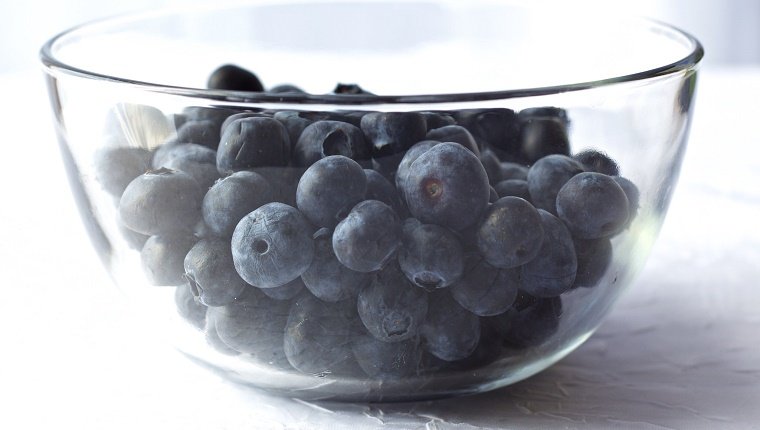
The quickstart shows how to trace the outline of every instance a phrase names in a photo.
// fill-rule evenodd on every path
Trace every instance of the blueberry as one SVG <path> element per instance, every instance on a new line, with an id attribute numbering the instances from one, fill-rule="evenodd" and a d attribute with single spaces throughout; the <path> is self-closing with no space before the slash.
<path id="1" fill-rule="evenodd" d="M 373 112 L 362 116 L 360 124 L 361 129 L 372 144 L 372 158 L 384 172 L 394 172 L 405 151 L 409 149 L 412 145 L 424 139 L 427 129 L 425 118 L 422 114 L 415 112 Z"/>
<path id="2" fill-rule="evenodd" d="M 182 158 L 175 158 L 164 165 L 163 167 L 184 172 L 191 176 L 199 185 L 203 191 L 207 190 L 213 186 L 220 176 L 215 163 L 202 163 L 196 162 Z"/>
<path id="3" fill-rule="evenodd" d="M 538 346 L 545 342 L 558 331 L 562 313 L 562 302 L 560 296 L 551 298 L 537 299 L 534 303 L 521 310 L 511 309 L 500 317 L 510 327 L 505 332 L 504 344 L 514 348 L 524 348 Z"/>
<path id="4" fill-rule="evenodd" d="M 239 352 L 250 354 L 258 362 L 281 368 L 288 368 L 283 346 L 284 336 L 289 310 L 289 302 L 270 299 L 259 290 L 255 288 L 248 288 L 244 295 L 226 306 L 210 308 L 207 315 L 209 322 L 213 319 L 219 338 L 229 347 Z"/>
<path id="5" fill-rule="evenodd" d="M 385 203 L 375 200 L 365 200 L 354 207 L 345 219 L 336 226 L 332 239 L 333 249 L 340 263 L 352 270 L 360 272 L 372 272 L 380 269 L 391 259 L 401 242 L 401 225 L 397 214 Z"/>
<path id="6" fill-rule="evenodd" d="M 398 214 L 403 214 L 405 209 L 396 189 L 385 177 L 375 170 L 369 169 L 364 169 L 365 174 L 367 181 L 367 188 L 365 196 L 366 200 L 378 200 L 388 205 Z"/>
<path id="7" fill-rule="evenodd" d="M 117 220 L 116 220 L 119 231 L 129 247 L 136 250 L 141 250 L 146 242 L 150 236 L 144 235 L 140 233 L 134 231 L 126 227 L 121 220 L 117 216 Z"/>
<path id="8" fill-rule="evenodd" d="M 405 219 L 402 223 L 402 238 L 407 235 L 411 235 L 415 229 L 422 225 L 420 221 L 415 218 L 410 218 Z"/>
<path id="9" fill-rule="evenodd" d="M 511 307 L 516 297 L 521 282 L 519 269 L 499 269 L 489 264 L 485 260 L 472 256 L 469 260 L 465 275 L 450 287 L 451 296 L 459 305 L 478 316 L 491 316 L 505 312 Z"/>
<path id="10" fill-rule="evenodd" d="M 168 143 L 158 148 L 153 156 L 152 164 L 154 169 L 165 168 L 184 172 L 191 176 L 200 185 L 202 190 L 206 190 L 210 188 L 219 177 L 219 173 L 216 168 L 216 151 L 205 146 L 193 143 Z"/>
<path id="11" fill-rule="evenodd" d="M 518 311 L 518 312 L 526 309 L 538 303 L 540 299 L 528 293 L 522 289 L 518 289 L 517 295 L 511 309 Z"/>
<path id="12" fill-rule="evenodd" d="M 216 126 L 217 132 L 221 133 L 222 125 L 229 116 L 242 112 L 240 110 L 227 108 L 191 106 L 182 110 L 186 118 L 186 122 L 195 121 L 212 121 Z"/>
<path id="13" fill-rule="evenodd" d="M 489 185 L 487 175 L 481 163 L 473 153 L 456 143 L 441 143 L 424 152 L 412 163 L 406 176 L 402 183 L 403 194 L 412 215 L 424 222 L 441 225 L 456 230 L 461 230 L 476 222 L 489 202 Z"/>
<path id="14" fill-rule="evenodd" d="M 456 235 L 446 228 L 431 224 L 413 224 L 404 222 L 403 243 L 399 251 L 398 259 L 400 267 L 408 279 L 417 286 L 429 291 L 450 286 L 460 278 L 464 271 L 464 252 L 461 244 Z"/>
<path id="15" fill-rule="evenodd" d="M 365 90 L 356 84 L 350 84 L 338 83 L 332 92 L 335 94 L 365 95 L 375 95 L 370 92 Z"/>
<path id="16" fill-rule="evenodd" d="M 94 161 L 95 177 L 106 192 L 116 197 L 120 197 L 130 182 L 140 175 L 150 169 L 150 161 L 153 154 L 149 151 L 141 148 L 129 147 L 108 147 L 97 151 Z"/>
<path id="17" fill-rule="evenodd" d="M 418 339 L 410 339 L 405 341 L 389 343 L 380 341 L 371 336 L 362 335 L 355 338 L 352 344 L 352 351 L 357 362 L 364 372 L 371 378 L 388 379 L 399 378 L 416 375 L 421 366 L 422 354 Z"/>
<path id="18" fill-rule="evenodd" d="M 457 304 L 446 290 L 431 296 L 426 319 L 420 330 L 424 340 L 424 344 L 428 352 L 440 359 L 446 361 L 452 361 L 461 360 L 471 355 L 478 345 L 480 334 L 480 321 L 477 316 L 469 312 Z"/>
<path id="19" fill-rule="evenodd" d="M 240 354 L 240 353 L 226 344 L 220 338 L 216 328 L 216 324 L 213 315 L 215 311 L 211 311 L 206 319 L 206 323 L 204 333 L 207 344 L 213 347 L 216 351 L 225 355 L 234 356 Z"/>
<path id="20" fill-rule="evenodd" d="M 521 142 L 523 159 L 527 164 L 531 164 L 544 157 L 553 154 L 570 155 L 570 147 L 567 128 L 565 124 L 556 118 L 536 117 L 532 117 L 522 121 L 521 126 Z"/>
<path id="21" fill-rule="evenodd" d="M 363 169 L 356 161 L 344 156 L 337 155 L 326 157 L 312 164 L 303 175 L 298 183 L 296 194 L 296 200 L 298 208 L 315 226 L 333 228 L 342 220 L 355 205 L 364 199 L 367 186 L 367 180 Z"/>
<path id="22" fill-rule="evenodd" d="M 428 309 L 428 295 L 421 289 L 410 283 L 396 264 L 391 264 L 375 274 L 371 284 L 360 291 L 357 303 L 359 317 L 367 330 L 377 339 L 386 342 L 398 342 L 413 338 L 417 335 L 420 327 L 425 319 Z"/>
<path id="23" fill-rule="evenodd" d="M 270 88 L 268 91 L 269 93 L 280 94 L 306 94 L 306 92 L 300 88 L 294 85 L 290 84 L 281 84 Z"/>
<path id="24" fill-rule="evenodd" d="M 351 342 L 357 331 L 356 305 L 351 299 L 333 303 L 324 302 L 309 294 L 305 294 L 298 297 L 291 305 L 284 336 L 284 348 L 289 363 L 296 369 L 304 373 L 319 375 L 344 373 L 356 366 L 351 347 Z"/>
<path id="25" fill-rule="evenodd" d="M 531 200 L 527 181 L 518 179 L 510 179 L 499 182 L 494 188 L 499 197 L 505 197 L 512 196 L 521 198 L 527 201 Z"/>
<path id="26" fill-rule="evenodd" d="M 316 121 L 304 128 L 295 146 L 293 157 L 296 165 L 306 167 L 323 158 L 333 155 L 340 155 L 357 160 L 370 160 L 370 147 L 365 140 L 364 135 L 360 129 L 345 122 L 324 120 L 326 121 Z"/>
<path id="27" fill-rule="evenodd" d="M 546 211 L 539 210 L 544 232 L 543 242 L 537 256 L 522 266 L 522 289 L 529 294 L 539 298 L 558 296 L 570 288 L 573 284 L 577 270 L 577 259 L 571 234 L 560 220 Z"/>
<path id="28" fill-rule="evenodd" d="M 270 298 L 277 300 L 289 300 L 294 298 L 304 291 L 304 284 L 300 277 L 284 285 L 277 287 L 260 289 L 264 294 Z"/>
<path id="29" fill-rule="evenodd" d="M 179 129 L 183 124 L 189 121 L 188 115 L 187 115 L 183 113 L 173 113 L 168 115 L 168 117 L 170 124 L 173 124 L 175 129 Z"/>
<path id="30" fill-rule="evenodd" d="M 296 207 L 296 191 L 298 183 L 305 169 L 298 167 L 261 167 L 250 170 L 259 174 L 265 178 L 271 186 L 270 189 L 273 201 L 282 203 Z"/>
<path id="31" fill-rule="evenodd" d="M 486 171 L 491 185 L 494 185 L 500 181 L 501 177 L 501 163 L 498 157 L 490 150 L 486 148 L 481 151 L 479 158 L 483 166 Z"/>
<path id="32" fill-rule="evenodd" d="M 281 286 L 292 281 L 306 271 L 311 263 L 314 255 L 314 244 L 312 238 L 312 228 L 302 214 L 297 209 L 277 202 L 265 204 L 244 217 L 238 224 L 233 233 L 231 247 L 235 269 L 246 282 L 260 288 L 269 288 Z"/>
<path id="33" fill-rule="evenodd" d="M 289 160 L 290 143 L 287 131 L 281 123 L 273 118 L 261 117 L 252 117 L 235 120 L 226 127 L 222 135 L 217 154 L 217 167 L 222 175 L 227 175 L 237 171 L 263 166 L 286 166 Z"/>
<path id="34" fill-rule="evenodd" d="M 493 186 L 489 186 L 489 204 L 494 203 L 499 199 L 499 196 L 496 190 Z"/>
<path id="35" fill-rule="evenodd" d="M 527 180 L 528 174 L 529 169 L 527 167 L 517 163 L 509 162 L 501 162 L 499 170 L 499 177 L 500 181 L 514 179 Z"/>
<path id="36" fill-rule="evenodd" d="M 176 141 L 179 143 L 190 143 L 197 144 L 216 150 L 219 144 L 220 134 L 220 129 L 218 124 L 210 120 L 203 120 L 199 121 L 186 121 L 181 127 L 177 129 Z"/>
<path id="37" fill-rule="evenodd" d="M 193 235 L 182 233 L 177 234 L 170 234 L 158 236 L 151 236 L 146 242 L 141 251 L 141 260 L 144 271 L 150 283 L 154 285 L 171 285 L 175 286 L 185 283 L 183 262 L 186 255 L 193 246 L 197 240 Z"/>
<path id="38" fill-rule="evenodd" d="M 537 161 L 530 169 L 527 177 L 528 187 L 532 202 L 537 208 L 545 210 L 556 215 L 556 203 L 557 195 L 562 187 L 572 177 L 584 171 L 583 166 L 578 162 L 569 157 L 562 155 L 549 155 Z"/>
<path id="39" fill-rule="evenodd" d="M 457 371 L 479 369 L 492 363 L 501 357 L 503 350 L 502 346 L 503 340 L 497 326 L 493 321 L 494 317 L 488 317 L 486 318 L 480 318 L 480 338 L 478 344 L 473 352 L 467 357 L 463 359 L 447 363 L 449 369 Z"/>
<path id="40" fill-rule="evenodd" d="M 487 209 L 477 231 L 477 245 L 480 253 L 488 263 L 498 268 L 508 269 L 522 265 L 536 257 L 543 243 L 544 231 L 541 218 L 536 208 L 524 199 L 509 196 L 501 198 Z"/>
<path id="41" fill-rule="evenodd" d="M 434 146 L 439 144 L 441 142 L 430 140 L 424 140 L 415 144 L 405 153 L 400 162 L 395 173 L 395 181 L 396 187 L 403 199 L 403 181 L 405 181 L 412 163 L 422 154 Z"/>
<path id="42" fill-rule="evenodd" d="M 225 129 L 236 120 L 241 119 L 259 117 L 272 118 L 273 115 L 268 114 L 258 111 L 243 111 L 227 116 L 221 124 L 219 132 L 219 140 Z M 218 140 L 217 145 L 218 147 Z"/>
<path id="43" fill-rule="evenodd" d="M 334 255 L 332 241 L 332 231 L 324 228 L 317 231 L 314 235 L 314 241 L 315 255 L 310 267 L 301 275 L 301 279 L 308 290 L 319 299 L 330 302 L 334 302 L 356 297 L 361 289 L 370 282 L 370 274 L 354 271 L 342 265 Z"/>
<path id="44" fill-rule="evenodd" d="M 477 156 L 480 156 L 480 151 L 474 138 L 466 128 L 458 125 L 450 125 L 428 131 L 425 136 L 425 140 L 430 140 L 442 142 L 451 142 L 458 143 L 472 152 Z"/>
<path id="45" fill-rule="evenodd" d="M 456 232 L 465 252 L 465 257 L 471 254 L 478 254 L 477 247 L 477 231 L 479 227 L 479 223 L 477 221 L 476 223 L 462 230 Z"/>
<path id="46" fill-rule="evenodd" d="M 629 203 L 629 217 L 627 225 L 629 225 L 632 221 L 637 215 L 639 207 L 640 197 L 639 191 L 635 184 L 629 180 L 623 177 L 616 176 L 612 178 L 622 189 L 626 195 Z"/>
<path id="47" fill-rule="evenodd" d="M 201 302 L 207 306 L 225 306 L 241 295 L 248 285 L 241 279 L 235 270 L 229 243 L 228 241 L 219 239 L 203 239 L 196 243 L 187 254 L 184 260 L 184 268 L 185 276 L 191 287 L 194 295 L 198 297 Z"/>
<path id="48" fill-rule="evenodd" d="M 573 158 L 582 164 L 587 171 L 601 173 L 611 176 L 615 176 L 619 175 L 619 168 L 616 162 L 613 160 L 603 152 L 591 149 L 583 151 L 574 155 Z"/>
<path id="49" fill-rule="evenodd" d="M 459 360 L 448 362 L 435 358 L 438 362 L 439 366 L 452 371 L 463 371 L 480 369 L 492 363 L 497 360 L 502 356 L 503 350 L 502 346 L 503 340 L 499 325 L 496 321 L 496 317 L 485 317 L 480 319 L 480 338 L 474 351 L 468 357 Z"/>
<path id="50" fill-rule="evenodd" d="M 574 241 L 578 264 L 577 272 L 573 287 L 593 287 L 597 285 L 606 271 L 612 260 L 612 247 L 609 239 L 605 238 L 592 240 L 584 240 L 575 238 Z"/>
<path id="51" fill-rule="evenodd" d="M 621 231 L 625 228 L 629 215 L 629 203 L 624 191 L 613 178 L 602 173 L 590 172 L 583 172 L 570 179 L 559 191 L 556 204 L 559 217 L 567 225 L 573 236 L 583 239 L 594 239 L 611 236 Z"/>
<path id="52" fill-rule="evenodd" d="M 235 65 L 230 64 L 226 64 L 215 69 L 208 78 L 207 84 L 207 88 L 212 89 L 241 91 L 262 92 L 264 88 L 261 82 L 255 74 L 245 69 Z"/>
<path id="53" fill-rule="evenodd" d="M 341 121 L 352 125 L 357 127 L 361 127 L 361 121 L 364 115 L 365 115 L 371 112 L 367 111 L 340 110 L 339 110 L 327 112 L 329 120 Z"/>
<path id="54" fill-rule="evenodd" d="M 197 182 L 188 174 L 181 172 L 163 168 L 158 170 L 148 172 L 135 178 L 126 188 L 120 200 L 119 207 L 119 215 L 125 226 L 134 231 L 147 235 L 163 234 L 178 231 L 191 231 L 200 219 L 200 207 L 203 196 L 203 191 Z"/>
<path id="55" fill-rule="evenodd" d="M 188 284 L 183 284 L 176 287 L 174 298 L 178 313 L 182 318 L 195 327 L 201 330 L 203 330 L 205 326 L 207 307 L 196 300 Z"/>
<path id="56" fill-rule="evenodd" d="M 443 112 L 419 112 L 424 116 L 426 123 L 428 131 L 442 127 L 450 125 L 456 125 L 456 121 L 453 116 L 449 113 Z"/>
<path id="57" fill-rule="evenodd" d="M 154 169 L 158 169 L 162 167 L 167 167 L 178 160 L 189 161 L 199 163 L 216 163 L 216 151 L 202 145 L 190 143 L 169 143 L 163 145 L 156 150 L 153 156 L 151 163 Z"/>
<path id="58" fill-rule="evenodd" d="M 300 137 L 305 128 L 317 121 L 327 120 L 331 116 L 327 113 L 319 112 L 297 111 L 291 110 L 285 110 L 274 113 L 273 117 L 284 125 L 288 133 L 291 145 L 295 148 Z"/>
<path id="59" fill-rule="evenodd" d="M 459 123 L 469 130 L 482 147 L 489 146 L 505 152 L 514 155 L 519 153 L 520 138 L 520 125 L 517 116 L 514 111 L 504 108 L 495 108 L 491 109 L 475 109 L 462 111 L 459 115 Z"/>
<path id="60" fill-rule="evenodd" d="M 263 176 L 255 172 L 241 171 L 226 177 L 217 182 L 208 191 L 203 199 L 202 208 L 203 218 L 206 224 L 215 235 L 228 238 L 232 236 L 233 231 L 239 222 L 244 216 L 267 203 L 273 200 L 271 185 Z"/>

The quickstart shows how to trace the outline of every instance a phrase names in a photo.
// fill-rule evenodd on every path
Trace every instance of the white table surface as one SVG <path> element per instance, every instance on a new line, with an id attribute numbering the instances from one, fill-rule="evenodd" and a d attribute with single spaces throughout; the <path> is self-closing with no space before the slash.
<path id="1" fill-rule="evenodd" d="M 590 340 L 553 367 L 526 381 L 488 394 L 444 401 L 393 405 L 311 404 L 237 388 L 196 366 L 149 335 L 99 265 L 76 213 L 59 159 L 41 73 L 35 70 L 23 75 L 0 76 L 0 115 L 3 132 L 2 203 L 0 207 L 0 339 L 0 429 L 230 429 L 287 428 L 372 429 L 376 428 L 445 429 L 498 428 L 541 429 L 547 428 L 738 429 L 760 428 L 760 126 L 760 69 L 716 69 L 703 71 L 699 86 L 692 136 L 681 177 L 666 223 L 645 269 Z"/>

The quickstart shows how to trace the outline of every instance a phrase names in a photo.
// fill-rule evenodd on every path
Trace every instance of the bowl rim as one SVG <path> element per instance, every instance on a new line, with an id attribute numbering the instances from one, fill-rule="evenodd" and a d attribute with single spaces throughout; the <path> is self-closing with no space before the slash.
<path id="1" fill-rule="evenodd" d="M 695 69 L 704 56 L 704 49 L 699 40 L 689 33 L 675 26 L 655 19 L 620 15 L 620 17 L 633 18 L 666 37 L 679 38 L 692 48 L 686 56 L 672 62 L 657 67 L 636 72 L 602 79 L 565 84 L 478 92 L 463 92 L 408 95 L 341 94 L 273 93 L 229 90 L 221 90 L 170 85 L 115 76 L 81 68 L 58 59 L 53 51 L 61 39 L 99 27 L 189 12 L 187 7 L 169 7 L 142 12 L 134 12 L 88 21 L 69 28 L 57 34 L 44 43 L 39 51 L 39 58 L 48 74 L 56 70 L 72 76 L 134 86 L 153 92 L 231 103 L 267 103 L 351 105 L 380 104 L 457 103 L 522 98 L 573 92 L 667 76 Z M 226 7 L 259 6 L 267 2 L 238 3 L 211 6 L 204 9 L 221 9 Z M 331 3 L 352 3 L 351 0 L 338 0 Z M 363 2 L 354 0 L 358 4 Z"/>

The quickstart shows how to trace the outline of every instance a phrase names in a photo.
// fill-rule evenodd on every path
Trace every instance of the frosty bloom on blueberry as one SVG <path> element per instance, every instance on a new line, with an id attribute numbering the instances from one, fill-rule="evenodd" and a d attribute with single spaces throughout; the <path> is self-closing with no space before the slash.
<path id="1" fill-rule="evenodd" d="M 458 305 L 446 291 L 440 291 L 431 297 L 427 318 L 421 329 L 421 333 L 424 339 L 427 350 L 436 357 L 445 361 L 456 361 L 467 357 L 476 349 L 480 335 L 480 320 L 477 316 Z"/>
<path id="2" fill-rule="evenodd" d="M 564 184 L 574 176 L 584 171 L 584 167 L 577 161 L 567 156 L 555 154 L 557 155 L 549 155 L 540 159 L 532 166 L 528 172 L 527 179 L 529 194 L 534 205 L 538 208 L 556 215 L 556 203 L 557 195 Z"/>
<path id="3" fill-rule="evenodd" d="M 464 271 L 464 250 L 457 236 L 452 232 L 442 227 L 432 224 L 416 224 L 405 223 L 403 235 L 403 244 L 399 253 L 398 260 L 402 270 L 409 280 L 419 287 L 431 290 L 447 287 L 459 279 Z"/>
<path id="4" fill-rule="evenodd" d="M 239 222 L 232 235 L 232 255 L 235 269 L 246 282 L 260 288 L 269 288 L 282 286 L 300 276 L 309 268 L 314 255 L 314 245 L 312 237 L 312 228 L 303 215 L 294 208 L 281 203 L 267 203 L 247 215 Z"/>
<path id="5" fill-rule="evenodd" d="M 254 210 L 273 200 L 272 185 L 261 175 L 255 172 L 241 171 L 226 177 L 217 182 L 208 191 L 203 199 L 202 208 L 203 218 L 206 224 L 213 233 L 221 237 L 231 237 L 236 226 L 243 217 Z"/>
<path id="6" fill-rule="evenodd" d="M 383 171 L 394 171 L 404 152 L 414 144 L 424 139 L 427 129 L 425 118 L 422 114 L 415 112 L 374 112 L 362 116 L 360 125 L 363 132 L 372 144 L 372 157 Z"/>
<path id="7" fill-rule="evenodd" d="M 527 201 L 518 197 L 504 197 L 489 206 L 477 231 L 478 249 L 488 263 L 496 267 L 506 269 L 520 266 L 532 260 L 539 252 L 544 236 L 544 231 L 538 211 Z"/>
<path id="8" fill-rule="evenodd" d="M 203 191 L 197 182 L 189 175 L 183 172 L 162 168 L 141 175 L 130 182 L 121 197 L 119 204 L 119 215 L 125 226 L 134 231 L 147 235 L 161 234 L 192 230 L 200 218 L 200 206 L 203 195 Z"/>
<path id="9" fill-rule="evenodd" d="M 402 183 L 403 193 L 412 215 L 424 222 L 460 230 L 476 222 L 489 201 L 489 184 L 486 172 L 479 160 L 473 153 L 457 143 L 442 143 L 432 147 L 418 156 L 411 164 L 408 173 Z"/>
<path id="10" fill-rule="evenodd" d="M 261 166 L 284 166 L 288 163 L 290 152 L 290 141 L 288 133 L 284 126 L 278 121 L 272 118 L 264 117 L 251 117 L 236 120 L 227 126 L 222 134 L 216 160 L 217 168 L 221 174 L 226 175 L 238 171 Z"/>
<path id="11" fill-rule="evenodd" d="M 544 232 L 544 238 L 538 253 L 535 257 L 522 266 L 522 283 L 521 288 L 530 294 L 537 297 L 551 297 L 558 296 L 571 287 L 574 281 L 577 270 L 577 259 L 572 237 L 566 226 L 557 218 L 545 210 L 538 210 Z"/>
<path id="12" fill-rule="evenodd" d="M 333 228 L 348 214 L 355 205 L 364 199 L 367 187 L 367 179 L 363 169 L 356 161 L 341 155 L 333 155 L 321 159 L 310 166 L 299 180 L 296 192 L 296 200 L 298 208 L 315 226 Z"/>
<path id="13" fill-rule="evenodd" d="M 639 208 L 639 191 L 610 156 L 593 148 L 571 155 L 568 113 L 556 107 L 527 108 L 518 113 L 505 108 L 413 112 L 325 111 L 192 107 L 174 116 L 178 131 L 155 150 L 116 147 L 100 152 L 94 166 L 103 190 L 118 198 L 121 230 L 139 249 L 148 281 L 158 285 L 176 285 L 176 311 L 193 326 L 205 331 L 206 341 L 220 354 L 237 355 L 260 364 L 316 376 L 366 377 L 381 382 L 474 369 L 547 342 L 561 329 L 564 295 L 599 286 L 612 267 L 614 237 L 629 227 Z M 238 68 L 226 66 L 216 71 L 209 85 L 263 91 L 256 77 Z M 357 86 L 338 86 L 338 93 L 373 96 Z M 270 88 L 269 93 L 305 94 L 297 87 Z"/>
<path id="14" fill-rule="evenodd" d="M 335 229 L 332 239 L 333 249 L 338 260 L 345 266 L 357 272 L 372 272 L 381 269 L 393 255 L 401 241 L 401 227 L 399 218 L 388 205 L 376 200 L 365 200 L 354 207 L 345 219 L 340 222 Z"/>
<path id="15" fill-rule="evenodd" d="M 428 309 L 428 295 L 421 289 L 416 287 L 410 283 L 396 265 L 390 264 L 385 268 L 376 274 L 371 284 L 360 292 L 358 300 L 358 314 L 367 330 L 377 339 L 386 342 L 398 342 L 410 339 L 415 336 L 425 320 Z"/>
<path id="16" fill-rule="evenodd" d="M 228 241 L 219 239 L 205 239 L 196 243 L 187 253 L 184 259 L 184 276 L 187 280 L 194 295 L 198 297 L 199 301 L 207 306 L 223 306 L 231 303 L 238 297 L 242 295 L 248 284 L 238 275 L 234 268 L 232 256 Z"/>
<path id="17" fill-rule="evenodd" d="M 311 293 L 323 301 L 333 302 L 356 297 L 364 286 L 368 284 L 371 279 L 369 274 L 352 270 L 341 263 L 336 256 L 333 250 L 333 234 L 331 230 L 324 228 L 317 231 L 314 235 L 315 256 L 308 269 L 301 276 L 302 282 Z"/>
<path id="18" fill-rule="evenodd" d="M 312 123 L 303 129 L 294 148 L 294 160 L 297 165 L 307 167 L 325 157 L 333 155 L 341 155 L 357 160 L 370 160 L 370 147 L 360 129 L 346 122 L 325 120 Z"/>
<path id="19" fill-rule="evenodd" d="M 575 237 L 583 239 L 596 239 L 613 235 L 622 230 L 625 226 L 629 216 L 629 203 L 626 194 L 614 179 L 602 173 L 586 172 L 577 175 L 570 179 L 558 192 L 556 205 L 558 215 L 568 227 Z"/>

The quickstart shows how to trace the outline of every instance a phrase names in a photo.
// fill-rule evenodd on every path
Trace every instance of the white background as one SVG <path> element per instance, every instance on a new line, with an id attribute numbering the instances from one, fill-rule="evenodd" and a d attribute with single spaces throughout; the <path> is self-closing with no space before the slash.
<path id="1" fill-rule="evenodd" d="M 756 102 L 760 97 L 760 2 L 747 0 L 727 2 L 701 0 L 639 1 L 615 2 L 614 7 L 672 22 L 695 34 L 705 45 L 707 55 L 699 87 L 691 142 L 669 216 L 646 269 L 591 340 L 554 367 L 525 382 L 484 396 L 408 405 L 311 405 L 241 390 L 222 383 L 217 376 L 200 370 L 136 326 L 140 321 L 119 292 L 111 286 L 86 237 L 64 179 L 36 54 L 40 44 L 48 37 L 78 22 L 144 7 L 182 3 L 178 1 L 129 1 L 15 2 L 0 0 L 0 123 L 3 127 L 0 218 L 0 423 L 1 429 L 94 429 L 381 428 L 644 428 L 714 428 L 751 429 L 760 424 L 760 348 L 756 347 L 760 328 L 760 264 L 760 190 L 760 132 L 755 125 L 760 109 Z M 577 1 L 591 11 L 608 6 L 602 1 Z"/>
<path id="2" fill-rule="evenodd" d="M 747 64 L 760 62 L 760 2 L 753 0 L 622 0 L 613 2 L 602 0 L 573 0 L 572 4 L 591 13 L 603 9 L 609 9 L 664 20 L 698 36 L 709 54 L 706 60 L 706 64 Z M 23 71 L 35 67 L 38 49 L 49 37 L 74 25 L 91 20 L 132 11 L 165 6 L 175 6 L 189 3 L 181 0 L 79 0 L 75 1 L 31 0 L 22 1 L 0 0 L 0 72 Z M 536 0 L 528 3 L 545 5 L 548 13 L 555 4 L 569 4 L 565 1 L 549 0 Z"/>

